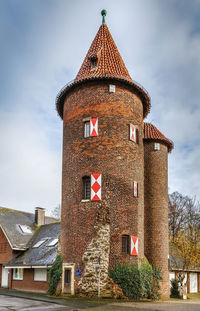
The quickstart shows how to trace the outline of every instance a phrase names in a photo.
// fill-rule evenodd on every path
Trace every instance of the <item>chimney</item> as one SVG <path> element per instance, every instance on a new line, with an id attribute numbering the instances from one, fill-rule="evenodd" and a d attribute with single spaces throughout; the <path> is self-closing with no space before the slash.
<path id="1" fill-rule="evenodd" d="M 45 224 L 45 209 L 40 207 L 36 207 L 35 210 L 35 222 L 37 226 L 40 226 Z"/>

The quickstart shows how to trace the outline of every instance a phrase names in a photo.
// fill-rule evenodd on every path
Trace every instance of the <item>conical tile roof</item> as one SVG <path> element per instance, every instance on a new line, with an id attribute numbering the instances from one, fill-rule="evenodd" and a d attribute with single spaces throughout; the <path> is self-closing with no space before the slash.
<path id="1" fill-rule="evenodd" d="M 117 48 L 106 24 L 103 22 L 98 31 L 90 47 L 88 52 L 76 77 L 73 81 L 69 83 L 61 90 L 57 96 L 56 101 L 56 107 L 59 115 L 62 119 L 63 115 L 63 108 L 66 97 L 70 92 L 81 85 L 96 81 L 105 80 L 109 83 L 118 83 L 123 84 L 123 86 L 127 88 L 135 94 L 136 94 L 141 98 L 143 105 L 143 116 L 146 117 L 150 110 L 150 98 L 147 91 L 140 85 L 136 82 L 132 80 Z"/>
<path id="2" fill-rule="evenodd" d="M 167 146 L 168 147 L 168 151 L 171 152 L 173 148 L 173 143 L 160 132 L 153 124 L 149 123 L 144 123 L 144 140 L 156 140 L 164 142 Z"/>
<path id="3" fill-rule="evenodd" d="M 75 81 L 81 80 L 86 78 L 95 77 L 120 77 L 128 80 L 132 80 L 125 65 L 115 43 L 106 24 L 102 24 L 99 29 L 91 45 L 87 54 L 77 75 Z"/>

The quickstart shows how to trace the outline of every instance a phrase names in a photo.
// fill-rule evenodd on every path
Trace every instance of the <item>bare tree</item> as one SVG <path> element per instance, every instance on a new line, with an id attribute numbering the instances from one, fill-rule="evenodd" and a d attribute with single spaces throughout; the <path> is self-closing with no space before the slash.
<path id="1" fill-rule="evenodd" d="M 169 226 L 170 248 L 170 252 L 173 259 L 177 262 L 177 266 L 182 267 L 182 269 L 190 268 L 194 268 L 195 266 L 200 264 L 200 208 L 199 203 L 187 196 L 184 196 L 177 192 L 175 192 L 169 195 Z"/>
<path id="2" fill-rule="evenodd" d="M 51 210 L 51 216 L 58 219 L 59 221 L 61 218 L 61 205 L 60 204 L 58 205 Z"/>

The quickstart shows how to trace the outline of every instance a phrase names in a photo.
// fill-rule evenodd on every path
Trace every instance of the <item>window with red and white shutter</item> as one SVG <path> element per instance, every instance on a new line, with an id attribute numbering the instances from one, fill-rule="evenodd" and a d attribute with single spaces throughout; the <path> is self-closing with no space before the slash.
<path id="1" fill-rule="evenodd" d="M 102 175 L 100 174 L 92 174 L 91 177 L 91 201 L 100 201 L 101 199 L 101 191 L 102 185 L 101 187 L 102 181 Z"/>
<path id="2" fill-rule="evenodd" d="M 138 237 L 136 236 L 131 236 L 131 248 L 130 255 L 133 256 L 138 256 Z"/>
<path id="3" fill-rule="evenodd" d="M 98 118 L 94 119 L 90 119 L 90 136 L 94 137 L 92 136 L 98 136 Z"/>
<path id="4" fill-rule="evenodd" d="M 130 125 L 130 140 L 134 142 L 135 144 L 137 141 L 136 133 L 136 129 L 135 125 L 131 124 Z"/>
<path id="5" fill-rule="evenodd" d="M 138 185 L 137 181 L 134 181 L 133 184 L 133 191 L 134 197 L 138 197 Z"/>

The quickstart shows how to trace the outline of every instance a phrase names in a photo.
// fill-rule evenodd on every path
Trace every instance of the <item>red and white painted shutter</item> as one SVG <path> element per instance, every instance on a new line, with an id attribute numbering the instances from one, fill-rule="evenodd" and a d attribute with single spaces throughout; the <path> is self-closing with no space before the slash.
<path id="1" fill-rule="evenodd" d="M 101 176 L 103 175 L 99 174 L 92 174 L 91 177 L 91 201 L 100 201 L 101 199 L 101 178 L 102 180 Z"/>
<path id="2" fill-rule="evenodd" d="M 136 236 L 131 236 L 131 255 L 134 256 L 138 256 L 138 237 Z"/>
<path id="3" fill-rule="evenodd" d="M 132 124 L 130 124 L 130 140 L 136 143 L 136 127 Z"/>
<path id="4" fill-rule="evenodd" d="M 137 197 L 138 195 L 138 184 L 135 180 L 134 182 L 134 197 Z"/>
<path id="5" fill-rule="evenodd" d="M 90 122 L 90 136 L 98 136 L 98 118 L 96 119 L 91 119 Z"/>

